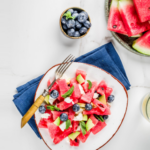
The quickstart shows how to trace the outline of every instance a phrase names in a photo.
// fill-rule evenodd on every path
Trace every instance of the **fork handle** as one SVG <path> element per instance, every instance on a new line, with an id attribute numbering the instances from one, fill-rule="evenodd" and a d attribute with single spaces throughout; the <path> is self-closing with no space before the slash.
<path id="1" fill-rule="evenodd" d="M 44 101 L 45 97 L 42 95 L 40 95 L 36 100 L 34 103 L 26 113 L 23 117 L 21 121 L 21 128 L 27 123 L 37 110 L 39 107 Z"/>

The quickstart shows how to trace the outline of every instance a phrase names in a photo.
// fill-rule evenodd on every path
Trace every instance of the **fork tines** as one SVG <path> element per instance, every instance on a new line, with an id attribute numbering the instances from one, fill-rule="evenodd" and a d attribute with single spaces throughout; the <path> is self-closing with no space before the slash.
<path id="1" fill-rule="evenodd" d="M 72 63 L 73 61 L 74 63 L 75 57 L 74 56 L 70 54 L 61 64 L 58 68 L 57 67 L 56 73 L 58 73 L 62 76 Z"/>

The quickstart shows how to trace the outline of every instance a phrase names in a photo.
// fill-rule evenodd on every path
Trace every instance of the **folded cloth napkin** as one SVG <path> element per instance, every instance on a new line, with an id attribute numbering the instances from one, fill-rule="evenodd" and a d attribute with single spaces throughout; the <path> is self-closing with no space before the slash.
<path id="1" fill-rule="evenodd" d="M 108 43 L 86 54 L 79 57 L 74 61 L 77 62 L 81 62 L 91 64 L 96 66 L 105 70 L 114 76 L 123 83 L 123 84 L 126 88 L 128 91 L 130 88 L 130 84 L 128 79 L 121 61 L 119 57 L 112 44 L 113 43 Z M 37 78 L 32 80 L 21 86 L 16 88 L 18 92 L 15 96 L 14 94 L 14 99 L 13 101 L 17 108 L 21 114 L 23 116 L 31 106 L 33 103 L 35 92 L 40 80 L 44 76 L 42 75 Z M 33 130 L 40 139 L 41 137 L 37 129 L 34 118 L 33 116 L 29 121 L 28 123 Z"/>

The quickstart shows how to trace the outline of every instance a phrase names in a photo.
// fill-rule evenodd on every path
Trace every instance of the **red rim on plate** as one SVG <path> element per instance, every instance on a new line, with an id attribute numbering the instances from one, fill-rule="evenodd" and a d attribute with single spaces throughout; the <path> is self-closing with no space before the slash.
<path id="1" fill-rule="evenodd" d="M 120 124 L 117 129 L 116 131 L 108 141 L 104 144 L 95 150 L 98 150 L 108 143 L 115 135 L 118 131 L 122 124 L 126 115 L 127 110 L 128 106 L 128 94 L 126 89 L 124 85 L 115 77 L 106 71 L 96 66 L 89 64 L 85 63 L 81 63 L 81 64 L 85 64 L 91 66 L 92 66 L 101 70 L 110 75 L 121 84 L 125 92 L 127 97 L 127 101 L 126 108 L 125 112 Z M 38 85 L 35 93 L 34 100 L 35 101 L 36 94 L 39 86 L 41 82 L 45 76 L 50 70 L 59 65 L 61 64 L 57 64 L 55 65 L 48 70 L 44 75 L 40 81 Z M 37 128 L 40 135 L 42 139 L 49 149 L 52 150 L 45 141 L 39 130 L 35 117 L 35 113 L 34 116 L 34 117 Z M 79 63 L 78 61 L 77 63 Z"/>

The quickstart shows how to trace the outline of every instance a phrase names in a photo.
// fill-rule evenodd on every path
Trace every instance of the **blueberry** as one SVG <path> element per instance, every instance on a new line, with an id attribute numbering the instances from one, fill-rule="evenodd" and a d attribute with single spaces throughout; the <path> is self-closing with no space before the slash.
<path id="1" fill-rule="evenodd" d="M 74 11 L 73 10 L 73 9 L 70 9 L 66 12 L 70 11 L 71 13 L 72 15 Z"/>
<path id="2" fill-rule="evenodd" d="M 75 21 L 73 20 L 68 20 L 66 23 L 66 24 L 68 28 L 72 28 L 75 27 Z"/>
<path id="3" fill-rule="evenodd" d="M 46 110 L 45 106 L 40 106 L 39 108 L 39 112 L 43 114 L 43 112 L 44 114 Z"/>
<path id="4" fill-rule="evenodd" d="M 50 92 L 50 96 L 54 99 L 57 99 L 59 95 L 59 92 L 57 90 L 53 90 Z"/>
<path id="5" fill-rule="evenodd" d="M 75 31 L 74 36 L 75 37 L 80 37 L 80 33 L 77 31 Z"/>
<path id="6" fill-rule="evenodd" d="M 65 24 L 61 26 L 64 28 L 62 29 L 67 30 L 68 29 L 66 25 Z"/>
<path id="7" fill-rule="evenodd" d="M 92 105 L 89 103 L 88 102 L 85 106 L 85 109 L 89 111 L 90 110 L 92 109 Z"/>
<path id="8" fill-rule="evenodd" d="M 86 33 L 87 32 L 87 28 L 86 27 L 82 27 L 79 31 L 80 34 L 82 35 Z"/>
<path id="9" fill-rule="evenodd" d="M 72 15 L 72 17 L 76 17 L 73 19 L 76 19 L 77 18 L 79 14 L 74 12 Z"/>
<path id="10" fill-rule="evenodd" d="M 72 29 L 67 30 L 67 34 L 72 37 L 73 37 L 75 33 L 75 29 L 72 28 Z"/>
<path id="11" fill-rule="evenodd" d="M 83 12 L 79 13 L 78 17 L 78 21 L 81 23 L 84 23 L 88 18 L 88 14 L 86 12 L 82 11 Z"/>
<path id="12" fill-rule="evenodd" d="M 82 27 L 82 23 L 81 25 L 78 21 L 75 21 L 75 24 L 76 28 L 80 29 Z"/>
<path id="13" fill-rule="evenodd" d="M 60 116 L 60 120 L 63 121 L 67 121 L 68 119 L 68 115 L 66 113 L 62 113 Z"/>
<path id="14" fill-rule="evenodd" d="M 91 24 L 88 20 L 83 23 L 85 27 L 90 28 L 91 26 Z"/>
<path id="15" fill-rule="evenodd" d="M 76 112 L 80 110 L 80 106 L 78 104 L 74 104 L 73 107 L 73 111 Z"/>
<path id="16" fill-rule="evenodd" d="M 62 24 L 66 24 L 67 20 L 66 21 L 65 17 L 62 17 L 61 22 Z"/>
<path id="17" fill-rule="evenodd" d="M 77 9 L 76 11 L 75 9 L 73 13 L 78 13 Z"/>
<path id="18" fill-rule="evenodd" d="M 109 116 L 108 115 L 104 115 L 103 118 L 104 120 L 108 119 Z"/>
<path id="19" fill-rule="evenodd" d="M 115 95 L 110 95 L 108 98 L 107 102 L 111 103 L 112 102 L 113 102 L 115 97 L 113 96 Z"/>

